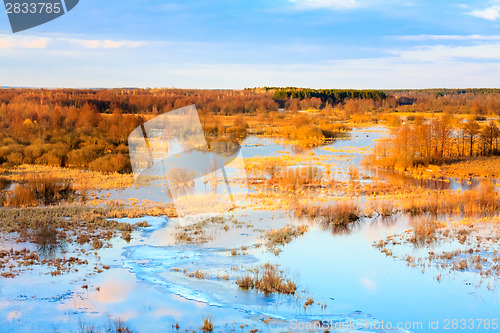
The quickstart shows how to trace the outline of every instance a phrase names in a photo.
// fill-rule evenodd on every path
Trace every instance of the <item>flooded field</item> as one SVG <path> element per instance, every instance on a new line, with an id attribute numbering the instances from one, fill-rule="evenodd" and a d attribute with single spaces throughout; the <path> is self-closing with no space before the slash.
<path id="1" fill-rule="evenodd" d="M 500 313 L 500 292 L 497 288 L 500 254 L 498 223 L 485 222 L 461 238 L 454 235 L 477 223 L 477 218 L 462 214 L 432 215 L 432 221 L 450 225 L 450 231 L 432 234 L 432 240 L 416 243 L 409 232 L 419 218 L 397 205 L 395 197 L 370 195 L 371 186 L 396 186 L 401 183 L 410 184 L 414 191 L 444 190 L 459 193 L 479 186 L 479 179 L 464 181 L 452 179 L 424 180 L 367 167 L 361 162 L 373 150 L 375 143 L 388 133 L 382 126 L 353 130 L 349 137 L 320 147 L 302 148 L 273 138 L 250 136 L 243 142 L 241 152 L 249 170 L 250 187 L 248 197 L 236 208 L 222 215 L 202 215 L 172 218 L 157 216 L 112 219 L 118 222 L 133 225 L 147 221 L 132 231 L 129 238 L 113 238 L 100 249 L 87 248 L 85 253 L 69 244 L 61 250 L 65 258 L 84 257 L 87 263 L 64 274 L 52 276 L 49 268 L 39 265 L 30 266 L 14 278 L 0 279 L 0 332 L 30 332 L 43 330 L 49 332 L 92 332 L 92 328 L 103 330 L 120 320 L 135 332 L 144 332 L 211 331 L 203 325 L 208 321 L 216 332 L 319 332 L 332 331 L 407 332 L 432 331 L 436 323 L 441 330 L 453 320 L 481 320 L 491 328 Z M 322 172 L 320 185 L 289 196 L 275 193 L 272 186 L 263 187 L 270 175 L 257 175 L 258 166 L 278 161 L 288 168 L 315 166 Z M 310 204 L 327 205 L 333 198 L 359 206 L 359 216 L 343 230 L 329 227 L 317 219 L 298 215 L 295 210 L 300 205 Z M 148 199 L 161 201 L 167 199 L 163 191 L 142 193 L 143 188 L 132 187 L 125 190 L 102 191 L 99 196 L 108 200 Z M 276 278 L 269 288 L 287 287 L 289 292 L 271 292 L 252 283 L 250 287 L 242 282 L 247 278 L 257 280 L 271 274 Z M 15 242 L 15 233 L 0 239 L 0 250 L 37 249 L 33 244 Z M 272 234 L 280 230 L 293 231 L 292 236 L 272 243 Z M 453 230 L 453 222 L 464 226 Z"/>

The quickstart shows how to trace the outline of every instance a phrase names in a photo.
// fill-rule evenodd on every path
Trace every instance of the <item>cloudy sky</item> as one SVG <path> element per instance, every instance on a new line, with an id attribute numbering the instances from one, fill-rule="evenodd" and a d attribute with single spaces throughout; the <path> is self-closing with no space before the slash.
<path id="1" fill-rule="evenodd" d="M 66 15 L 39 27 L 16 34 L 12 33 L 4 10 L 0 15 L 0 86 L 61 87 L 167 87 L 193 88 L 240 88 L 260 86 L 296 86 L 316 88 L 361 88 L 500 87 L 500 0 L 411 0 L 187 0 L 179 1 L 157 0 L 80 0 L 79 5 Z"/>

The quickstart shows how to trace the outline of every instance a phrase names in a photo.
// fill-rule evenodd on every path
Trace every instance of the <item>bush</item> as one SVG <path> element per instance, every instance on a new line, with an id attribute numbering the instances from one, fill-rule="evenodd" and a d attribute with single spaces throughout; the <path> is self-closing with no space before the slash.
<path id="1" fill-rule="evenodd" d="M 65 181 L 54 178 L 55 177 L 42 177 L 30 179 L 28 183 L 28 186 L 34 195 L 42 204 L 46 205 L 55 204 L 63 200 L 68 200 L 73 196 L 75 192 L 71 185 L 69 181 Z"/>
<path id="2" fill-rule="evenodd" d="M 9 163 L 12 165 L 19 165 L 23 163 L 24 155 L 20 152 L 13 152 L 9 154 L 6 159 L 8 163 Z"/>
<path id="3" fill-rule="evenodd" d="M 34 143 L 24 149 L 24 158 L 23 163 L 28 164 L 32 164 L 45 153 L 47 152 L 47 151 L 44 146 L 45 145 Z"/>
<path id="4" fill-rule="evenodd" d="M 45 224 L 37 228 L 34 233 L 33 238 L 33 242 L 38 245 L 43 249 L 51 249 L 55 248 L 58 244 L 58 234 L 56 229 L 51 222 L 50 224 Z"/>
<path id="5" fill-rule="evenodd" d="M 204 332 L 212 332 L 214 328 L 214 326 L 211 320 L 211 318 L 205 318 L 204 321 L 203 325 L 200 329 Z"/>
<path id="6" fill-rule="evenodd" d="M 16 185 L 11 193 L 7 195 L 6 202 L 7 206 L 18 207 L 26 207 L 35 206 L 39 203 L 37 199 L 30 188 L 25 185 L 20 185 Z"/>
<path id="7" fill-rule="evenodd" d="M 75 166 L 80 167 L 86 167 L 99 156 L 98 151 L 95 146 L 90 146 L 92 147 L 87 147 L 75 150 L 70 151 L 67 155 L 67 165 L 73 167 Z"/>
<path id="8" fill-rule="evenodd" d="M 295 294 L 296 288 L 296 284 L 285 276 L 284 271 L 279 269 L 278 265 L 274 265 L 267 263 L 254 270 L 254 277 L 248 275 L 237 280 L 236 282 L 242 289 L 256 289 L 268 294 L 274 293 Z"/>
<path id="9" fill-rule="evenodd" d="M 331 230 L 335 233 L 347 233 L 351 232 L 353 225 L 361 218 L 359 209 L 356 205 L 349 201 L 344 202 L 340 202 L 327 205 L 329 206 L 309 205 L 298 205 L 294 210 L 294 215 L 298 217 L 307 217 L 313 219 L 318 219 L 323 226 Z"/>
<path id="10" fill-rule="evenodd" d="M 359 220 L 359 211 L 357 207 L 351 202 L 344 202 L 334 205 L 330 205 L 324 208 L 321 213 L 321 216 L 326 224 L 332 226 L 343 226 L 348 225 Z"/>
<path id="11" fill-rule="evenodd" d="M 110 155 L 99 158 L 90 163 L 90 169 L 94 171 L 98 171 L 110 173 L 118 172 L 119 173 L 125 173 L 131 171 L 131 167 L 130 163 L 123 154 L 120 153 L 115 155 Z"/>
<path id="12" fill-rule="evenodd" d="M 272 229 L 272 230 L 265 232 L 265 236 L 267 240 L 266 244 L 269 248 L 273 248 L 274 246 L 278 245 L 282 246 L 290 242 L 294 239 L 304 234 L 308 229 L 307 225 L 302 225 L 297 227 L 293 226 L 288 226 L 284 228 L 277 230 Z"/>
<path id="13" fill-rule="evenodd" d="M 60 167 L 64 165 L 63 157 L 61 157 L 58 153 L 58 152 L 52 150 L 51 152 L 45 153 L 40 157 L 35 160 L 36 164 L 53 166 Z"/>
<path id="14" fill-rule="evenodd" d="M 320 128 L 314 125 L 306 125 L 299 128 L 296 135 L 299 140 L 302 139 L 311 139 L 322 140 L 325 138 L 323 133 Z"/>
<path id="15" fill-rule="evenodd" d="M 235 138 L 239 140 L 244 139 L 248 134 L 247 128 L 244 126 L 240 126 L 234 126 L 227 129 L 227 133 L 231 135 Z"/>
<path id="16" fill-rule="evenodd" d="M 6 200 L 6 205 L 14 207 L 26 207 L 35 206 L 40 203 L 44 205 L 56 204 L 61 201 L 71 199 L 75 192 L 70 183 L 66 181 L 62 181 L 51 177 L 42 177 L 38 178 L 32 178 L 25 184 L 17 184 L 14 188 L 12 192 L 7 195 Z"/>
<path id="17" fill-rule="evenodd" d="M 413 229 L 413 235 L 410 241 L 416 245 L 420 246 L 425 244 L 429 244 L 433 242 L 437 239 L 436 234 L 439 227 L 439 223 L 434 221 L 422 220 L 418 220 L 412 223 Z"/>
<path id="18" fill-rule="evenodd" d="M 2 190 L 8 187 L 9 185 L 10 187 L 11 182 L 10 180 L 4 177 L 0 177 L 0 190 Z"/>

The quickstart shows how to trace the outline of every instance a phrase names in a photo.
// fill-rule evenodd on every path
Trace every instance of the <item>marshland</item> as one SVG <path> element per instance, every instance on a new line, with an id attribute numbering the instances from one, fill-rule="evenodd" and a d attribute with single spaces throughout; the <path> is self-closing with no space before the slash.
<path id="1" fill-rule="evenodd" d="M 299 321 L 312 332 L 333 331 L 327 324 L 360 321 L 359 329 L 369 329 L 383 322 L 393 324 L 393 332 L 420 331 L 396 326 L 400 323 L 423 323 L 423 332 L 430 321 L 461 318 L 498 321 L 500 262 L 499 126 L 500 92 L 493 89 L 370 91 L 263 88 L 237 91 L 197 91 L 174 89 L 56 90 L 0 89 L 0 327 L 2 332 L 56 331 L 65 332 L 297 332 L 290 323 Z M 195 103 L 208 147 L 213 149 L 220 143 L 237 145 L 243 158 L 247 184 L 237 183 L 238 191 L 223 199 L 231 208 L 196 214 L 180 214 L 178 202 L 163 182 L 137 183 L 132 172 L 127 137 L 137 126 L 164 113 Z M 206 177 L 200 183 L 212 193 L 225 186 L 222 177 Z M 184 180 L 186 199 L 193 207 L 201 202 L 190 196 L 190 179 Z"/>

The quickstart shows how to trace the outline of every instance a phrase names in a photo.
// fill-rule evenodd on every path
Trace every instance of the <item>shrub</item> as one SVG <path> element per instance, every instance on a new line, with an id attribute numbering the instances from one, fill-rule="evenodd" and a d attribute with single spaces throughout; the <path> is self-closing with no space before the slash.
<path id="1" fill-rule="evenodd" d="M 67 165 L 74 167 L 87 167 L 92 161 L 96 160 L 99 155 L 99 147 L 92 146 L 74 150 L 70 151 L 67 155 Z"/>
<path id="2" fill-rule="evenodd" d="M 98 237 L 94 237 L 92 241 L 92 245 L 93 249 L 97 249 L 95 250 L 101 249 L 103 245 L 102 241 L 100 241 Z"/>
<path id="3" fill-rule="evenodd" d="M 296 133 L 296 137 L 302 145 L 313 146 L 322 144 L 325 140 L 325 136 L 320 128 L 314 125 L 306 125 L 299 128 Z"/>
<path id="4" fill-rule="evenodd" d="M 55 150 L 51 150 L 50 152 L 45 153 L 40 157 L 35 160 L 35 164 L 47 165 L 59 167 L 64 166 L 64 164 L 65 152 L 59 152 Z"/>
<path id="5" fill-rule="evenodd" d="M 347 233 L 351 232 L 353 227 L 361 218 L 359 208 L 353 203 L 349 201 L 339 202 L 327 205 L 328 206 L 310 205 L 298 205 L 294 210 L 294 215 L 298 217 L 305 217 L 313 219 L 318 219 L 321 224 L 335 233 Z"/>
<path id="6" fill-rule="evenodd" d="M 31 179 L 28 183 L 28 187 L 30 188 L 34 195 L 42 204 L 47 205 L 54 204 L 64 200 L 70 199 L 75 192 L 71 185 L 69 181 L 60 180 L 50 176 L 45 177 L 36 177 Z"/>
<path id="7" fill-rule="evenodd" d="M 439 223 L 435 221 L 430 221 L 425 219 L 423 220 L 419 220 L 412 222 L 413 232 L 412 238 L 410 240 L 413 244 L 421 246 L 425 244 L 429 244 L 433 242 L 437 239 L 436 233 L 439 227 Z"/>
<path id="8" fill-rule="evenodd" d="M 12 182 L 8 179 L 3 177 L 0 177 L 0 190 L 2 190 L 8 187 L 11 183 Z"/>
<path id="9" fill-rule="evenodd" d="M 248 125 L 244 126 L 245 125 L 236 125 L 227 129 L 227 133 L 231 135 L 235 138 L 239 140 L 244 139 L 248 134 L 248 130 L 247 132 Z"/>
<path id="10" fill-rule="evenodd" d="M 25 185 L 21 185 L 17 184 L 14 188 L 12 192 L 8 194 L 6 200 L 7 206 L 18 207 L 24 207 L 37 206 L 38 202 L 37 198 L 29 187 Z"/>
<path id="11" fill-rule="evenodd" d="M 13 207 L 24 207 L 35 206 L 40 203 L 44 205 L 56 204 L 61 201 L 71 199 L 75 192 L 74 190 L 68 181 L 64 181 L 51 177 L 34 177 L 24 184 L 17 184 L 14 188 L 12 192 L 7 195 L 6 204 Z"/>
<path id="12" fill-rule="evenodd" d="M 332 226 L 337 226 L 348 225 L 359 220 L 360 219 L 358 207 L 351 202 L 342 202 L 334 205 L 330 205 L 324 208 L 321 213 L 321 216 L 326 224 Z"/>
<path id="13" fill-rule="evenodd" d="M 90 169 L 94 171 L 99 171 L 108 173 L 112 173 L 116 172 L 121 173 L 131 172 L 131 167 L 130 162 L 126 159 L 124 155 L 120 153 L 113 155 L 109 155 L 99 158 L 95 160 L 90 163 Z"/>
<path id="14" fill-rule="evenodd" d="M 254 270 L 254 276 L 249 275 L 245 276 L 235 282 L 241 289 L 256 289 L 265 293 L 266 294 L 276 293 L 291 294 L 295 294 L 296 288 L 296 284 L 285 276 L 284 271 L 279 269 L 278 265 L 274 265 L 267 263 Z"/>
<path id="15" fill-rule="evenodd" d="M 13 165 L 19 165 L 23 163 L 24 155 L 20 152 L 13 152 L 9 154 L 6 159 L 7 161 L 8 162 Z"/>
<path id="16" fill-rule="evenodd" d="M 35 231 L 33 237 L 33 242 L 41 247 L 41 249 L 53 249 L 57 246 L 59 241 L 58 238 L 58 233 L 52 222 L 49 224 L 44 224 L 38 227 Z"/>
<path id="17" fill-rule="evenodd" d="M 203 325 L 200 329 L 204 332 L 212 332 L 214 328 L 214 326 L 212 322 L 211 318 L 205 318 L 204 321 Z"/>
<path id="18" fill-rule="evenodd" d="M 34 143 L 24 149 L 24 159 L 23 163 L 32 164 L 45 153 L 47 152 L 45 145 L 36 143 Z"/>
<path id="19" fill-rule="evenodd" d="M 359 178 L 359 172 L 358 167 L 357 169 L 354 165 L 350 165 L 348 169 L 348 173 L 352 181 Z"/>
<path id="20" fill-rule="evenodd" d="M 307 225 L 302 225 L 297 227 L 293 226 L 288 226 L 284 228 L 277 230 L 271 230 L 266 232 L 265 236 L 267 240 L 266 245 L 271 248 L 277 245 L 284 245 L 290 242 L 294 239 L 304 234 L 308 229 Z"/>

